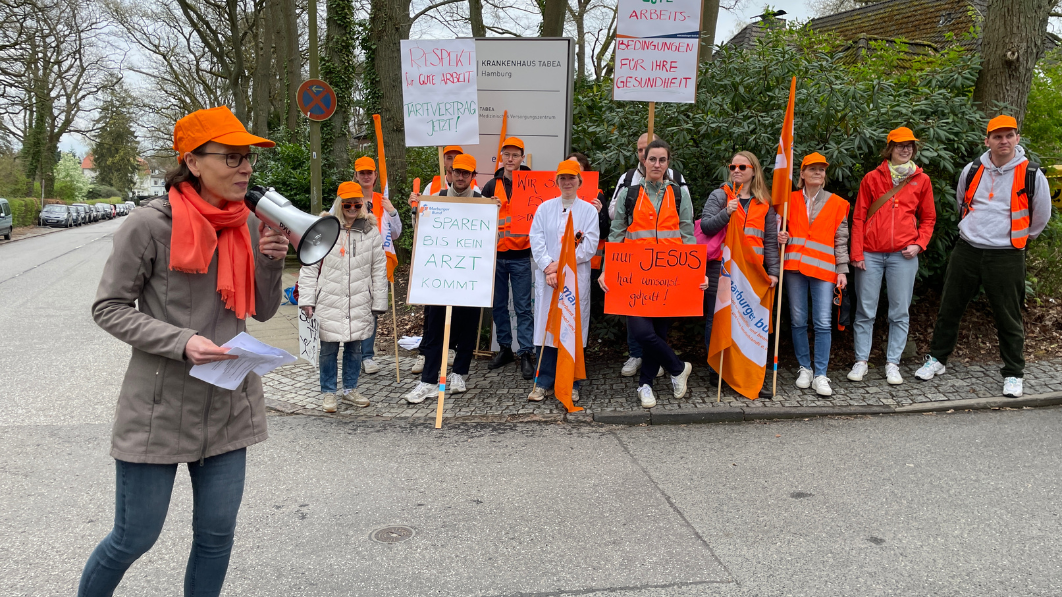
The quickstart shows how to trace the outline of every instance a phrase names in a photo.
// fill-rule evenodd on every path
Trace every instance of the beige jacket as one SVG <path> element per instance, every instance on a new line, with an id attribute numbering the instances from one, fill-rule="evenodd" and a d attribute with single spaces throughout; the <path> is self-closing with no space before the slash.
<path id="1" fill-rule="evenodd" d="M 260 377 L 251 372 L 236 391 L 225 390 L 188 376 L 192 363 L 184 358 L 184 348 L 192 335 L 201 335 L 220 345 L 246 329 L 246 323 L 225 307 L 216 289 L 217 261 L 216 251 L 206 274 L 190 274 L 169 270 L 171 210 L 167 199 L 155 199 L 144 209 L 134 210 L 114 235 L 112 254 L 107 261 L 92 310 L 97 325 L 132 347 L 132 354 L 119 395 L 112 437 L 112 457 L 129 462 L 165 464 L 195 461 L 252 445 L 267 438 L 264 398 Z M 255 320 L 264 321 L 274 315 L 280 305 L 283 260 L 271 260 L 258 253 L 258 221 L 252 214 L 248 219 L 255 259 Z"/>
<path id="2" fill-rule="evenodd" d="M 329 254 L 319 263 L 301 268 L 299 279 L 299 307 L 312 306 L 320 323 L 320 340 L 327 342 L 348 342 L 368 339 L 372 334 L 376 315 L 386 312 L 388 305 L 386 262 L 381 236 L 377 228 L 375 217 L 370 213 L 368 218 L 356 220 L 350 229 L 341 229 L 339 238 Z"/>

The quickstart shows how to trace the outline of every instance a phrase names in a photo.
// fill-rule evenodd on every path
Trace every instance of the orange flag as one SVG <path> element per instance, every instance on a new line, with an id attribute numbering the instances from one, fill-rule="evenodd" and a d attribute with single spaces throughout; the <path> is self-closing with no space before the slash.
<path id="1" fill-rule="evenodd" d="M 557 398 L 565 407 L 569 413 L 583 411 L 572 402 L 572 392 L 574 381 L 586 379 L 583 350 L 583 341 L 576 258 L 576 246 L 572 215 L 570 211 L 561 244 L 561 252 L 558 262 L 557 285 L 553 292 L 547 319 L 546 331 L 552 338 L 544 338 L 543 345 L 556 344 L 557 356 L 554 390 Z"/>
<path id="2" fill-rule="evenodd" d="M 722 252 L 722 263 L 713 319 L 713 326 L 707 361 L 736 392 L 750 399 L 756 399 L 763 383 L 766 367 L 771 308 L 774 298 L 774 291 L 763 267 L 749 260 L 747 256 L 753 255 L 753 250 L 747 243 L 742 221 L 734 217 L 728 225 Z"/>
<path id="3" fill-rule="evenodd" d="M 382 201 L 373 201 L 373 211 L 377 218 L 378 226 L 383 237 L 383 246 L 385 253 L 387 265 L 387 275 L 389 282 L 394 282 L 394 271 L 398 262 L 391 229 L 389 223 L 385 226 Z M 380 186 L 383 198 L 389 198 L 389 192 L 383 139 L 380 115 L 376 114 L 373 116 L 378 150 L 378 167 Z"/>
<path id="4" fill-rule="evenodd" d="M 791 83 L 789 98 L 780 136 L 773 173 L 772 190 L 772 204 L 776 207 L 788 201 L 792 188 L 793 166 L 793 136 L 796 77 L 794 76 Z"/>
<path id="5" fill-rule="evenodd" d="M 501 153 L 504 141 L 507 137 L 507 110 L 503 111 L 503 115 L 499 139 L 495 168 L 495 169 L 502 168 L 502 160 Z"/>

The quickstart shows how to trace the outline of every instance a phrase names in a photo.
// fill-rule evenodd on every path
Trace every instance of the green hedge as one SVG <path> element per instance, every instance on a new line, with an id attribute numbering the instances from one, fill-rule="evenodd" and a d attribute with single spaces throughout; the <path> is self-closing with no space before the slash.
<path id="1" fill-rule="evenodd" d="M 15 227 L 36 226 L 40 208 L 39 200 L 32 198 L 26 198 L 24 199 L 10 199 L 9 202 L 11 206 L 13 214 L 13 222 Z"/>

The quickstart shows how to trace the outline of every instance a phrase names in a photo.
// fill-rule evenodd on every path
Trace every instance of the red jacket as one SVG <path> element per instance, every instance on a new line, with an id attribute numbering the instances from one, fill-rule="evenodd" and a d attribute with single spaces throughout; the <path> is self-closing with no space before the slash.
<path id="1" fill-rule="evenodd" d="M 932 187 L 929 177 L 919 168 L 904 188 L 899 191 L 867 221 L 866 217 L 871 205 L 893 187 L 888 161 L 884 161 L 881 165 L 863 178 L 853 212 L 851 240 L 851 261 L 864 261 L 864 251 L 886 253 L 901 251 L 912 244 L 918 244 L 924 252 L 935 228 L 936 215 Z"/>

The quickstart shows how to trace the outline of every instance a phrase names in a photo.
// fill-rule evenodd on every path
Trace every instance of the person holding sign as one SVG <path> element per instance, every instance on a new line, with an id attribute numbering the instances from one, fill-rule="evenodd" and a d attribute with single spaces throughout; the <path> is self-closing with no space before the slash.
<path id="1" fill-rule="evenodd" d="M 339 185 L 336 202 L 340 207 L 336 214 L 341 224 L 340 238 L 322 261 L 301 268 L 299 279 L 299 305 L 307 317 L 316 314 L 320 323 L 320 379 L 323 411 L 336 412 L 339 400 L 345 400 L 359 407 L 369 407 L 370 401 L 356 390 L 362 365 L 364 341 L 373 335 L 376 325 L 376 318 L 387 311 L 386 256 L 375 216 L 368 210 L 361 184 L 345 182 Z M 337 393 L 337 360 L 340 343 L 343 343 L 343 392 Z"/>
<path id="2" fill-rule="evenodd" d="M 823 396 L 833 395 L 829 380 L 826 376 L 832 339 L 831 310 L 835 288 L 838 292 L 846 287 L 848 268 L 848 201 L 825 190 L 827 160 L 820 153 L 812 153 L 802 159 L 798 189 L 790 195 L 787 231 L 778 233 L 779 244 L 787 244 L 784 256 L 784 269 L 792 273 L 786 276 L 787 295 L 789 300 L 793 343 L 799 366 L 796 387 L 803 389 L 810 387 Z M 809 317 L 814 331 L 814 365 L 812 360 L 808 334 Z"/>
<path id="3" fill-rule="evenodd" d="M 618 203 L 610 231 L 609 241 L 637 244 L 696 244 L 693 231 L 693 207 L 687 188 L 680 186 L 669 178 L 670 145 L 659 139 L 649 143 L 646 153 L 646 176 L 639 184 L 630 188 L 623 201 Z M 670 374 L 675 399 L 682 398 L 687 390 L 687 380 L 692 370 L 692 364 L 679 360 L 666 341 L 672 319 L 662 315 L 658 317 L 627 316 L 627 323 L 636 341 L 642 346 L 643 356 L 637 393 L 642 406 L 649 409 L 656 405 L 652 385 L 660 367 Z M 604 292 L 609 292 L 603 272 L 597 281 Z M 701 289 L 707 288 L 708 282 L 706 277 Z"/>
<path id="4" fill-rule="evenodd" d="M 589 331 L 591 261 L 596 251 L 598 238 L 598 215 L 594 205 L 578 199 L 577 191 L 583 182 L 579 162 L 570 159 L 559 163 L 556 174 L 556 185 L 561 191 L 560 197 L 545 201 L 538 208 L 530 230 L 530 242 L 535 266 L 535 300 L 534 341 L 541 354 L 536 385 L 528 396 L 529 401 L 541 401 L 553 391 L 558 351 L 555 338 L 546 336 L 546 326 L 550 308 L 550 298 L 558 282 L 558 266 L 561 253 L 561 241 L 570 214 L 572 216 L 577 245 L 575 249 L 576 274 L 579 293 L 582 342 L 585 348 Z M 579 381 L 575 380 L 572 392 L 572 402 L 579 402 Z"/>
<path id="5" fill-rule="evenodd" d="M 189 375 L 191 366 L 238 358 L 220 346 L 245 331 L 247 316 L 263 322 L 274 316 L 282 300 L 281 280 L 288 243 L 282 235 L 260 223 L 243 202 L 257 156 L 249 146 L 274 147 L 274 142 L 250 134 L 226 106 L 193 112 L 177 121 L 173 130 L 178 166 L 165 176 L 167 195 L 130 214 L 128 222 L 114 232 L 112 252 L 106 263 L 91 311 L 98 326 L 133 348 L 116 406 L 110 455 L 115 459 L 116 481 L 114 527 L 88 557 L 76 594 L 83 597 L 111 596 L 131 565 L 153 546 L 161 532 L 168 513 L 179 463 L 185 463 L 191 481 L 193 541 L 183 582 L 199 595 L 219 595 L 226 575 L 245 483 L 247 447 L 267 439 L 267 421 L 261 377 L 251 371 L 237 390 L 225 390 Z"/>
<path id="6" fill-rule="evenodd" d="M 886 146 L 882 152 L 883 163 L 863 178 L 853 213 L 851 247 L 851 265 L 860 272 L 854 272 L 858 307 L 853 327 L 856 362 L 847 377 L 851 381 L 861 381 L 867 372 L 882 278 L 886 281 L 889 304 L 889 329 L 885 369 L 887 382 L 895 386 L 903 381 L 898 365 L 907 341 L 909 326 L 909 310 L 919 265 L 918 254 L 926 249 L 934 230 L 936 215 L 931 180 L 912 160 L 917 153 L 917 139 L 909 128 L 899 127 L 888 134 Z"/>
<path id="7" fill-rule="evenodd" d="M 444 351 L 443 343 L 446 307 L 437 305 L 425 305 L 424 310 L 424 328 L 420 351 L 425 360 L 418 385 L 402 397 L 410 404 L 418 404 L 439 391 L 439 379 Z M 454 306 L 452 310 L 450 343 L 457 348 L 452 371 L 448 376 L 446 382 L 452 394 L 466 392 L 464 377 L 468 375 L 479 332 L 479 308 Z M 476 159 L 467 153 L 454 156 L 451 188 L 440 191 L 436 196 L 457 197 L 482 197 L 480 193 L 473 190 L 472 183 L 476 175 Z M 413 192 L 410 196 L 410 203 L 419 202 L 422 195 Z"/>
<path id="8" fill-rule="evenodd" d="M 500 202 L 499 219 L 499 234 L 492 314 L 500 350 L 489 363 L 488 368 L 495 369 L 515 361 L 519 356 L 521 372 L 524 378 L 529 380 L 534 377 L 535 365 L 532 354 L 534 321 L 532 310 L 532 279 L 530 242 L 526 234 L 514 234 L 511 230 L 512 225 L 509 201 L 513 193 L 512 172 L 516 170 L 531 170 L 522 164 L 524 156 L 524 143 L 520 138 L 510 137 L 503 141 L 501 150 L 502 166 L 483 187 L 483 196 L 496 198 Z M 510 283 L 512 287 L 512 300 L 517 322 L 518 353 L 514 356 L 511 348 L 513 339 L 508 305 Z"/>

